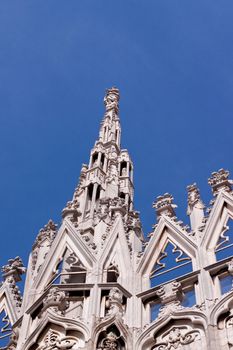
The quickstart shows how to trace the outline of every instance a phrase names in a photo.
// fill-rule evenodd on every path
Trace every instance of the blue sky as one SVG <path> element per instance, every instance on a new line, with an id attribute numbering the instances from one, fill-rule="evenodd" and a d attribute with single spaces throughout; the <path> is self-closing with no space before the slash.
<path id="1" fill-rule="evenodd" d="M 156 196 L 168 192 L 173 193 L 177 206 L 177 215 L 187 223 L 186 210 L 187 203 L 186 186 L 196 181 L 200 188 L 204 202 L 208 203 L 212 196 L 207 181 L 211 172 L 223 167 L 233 172 L 232 148 L 233 82 L 233 0 L 218 1 L 214 0 L 175 0 L 114 1 L 110 0 L 26 1 L 0 1 L 0 157 L 1 171 L 0 194 L 1 240 L 0 265 L 5 264 L 8 258 L 20 255 L 25 263 L 38 230 L 51 218 L 59 224 L 61 220 L 61 210 L 71 197 L 79 176 L 81 164 L 88 161 L 90 150 L 98 134 L 99 125 L 104 111 L 102 101 L 105 89 L 114 85 L 121 90 L 122 146 L 128 149 L 133 159 L 135 168 L 135 206 L 141 213 L 145 233 L 149 233 L 156 220 L 152 204 Z"/>

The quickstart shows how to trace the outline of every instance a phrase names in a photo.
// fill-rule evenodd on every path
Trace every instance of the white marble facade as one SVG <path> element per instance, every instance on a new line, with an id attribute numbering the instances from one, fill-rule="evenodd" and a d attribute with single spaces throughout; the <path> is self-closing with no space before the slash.
<path id="1" fill-rule="evenodd" d="M 209 180 L 213 195 L 209 208 L 205 208 L 196 184 L 188 186 L 188 208 L 187 213 L 190 218 L 190 228 L 177 219 L 172 195 L 168 194 L 158 197 L 153 206 L 157 215 L 157 221 L 152 232 L 144 239 L 139 214 L 134 208 L 133 164 L 127 150 L 121 148 L 121 129 L 119 115 L 119 91 L 115 87 L 107 90 L 104 100 L 105 112 L 101 125 L 99 136 L 91 152 L 89 164 L 83 164 L 78 184 L 71 201 L 67 203 L 62 212 L 62 223 L 59 228 L 51 219 L 38 233 L 29 258 L 27 272 L 20 257 L 13 258 L 2 268 L 3 280 L 0 290 L 1 322 L 0 349 L 17 350 L 75 350 L 79 349 L 94 350 L 192 350 L 196 349 L 223 350 L 233 349 L 233 290 L 232 286 L 233 266 L 233 194 L 228 172 L 222 169 L 212 174 Z M 22 297 L 17 284 L 26 272 L 25 289 Z"/>

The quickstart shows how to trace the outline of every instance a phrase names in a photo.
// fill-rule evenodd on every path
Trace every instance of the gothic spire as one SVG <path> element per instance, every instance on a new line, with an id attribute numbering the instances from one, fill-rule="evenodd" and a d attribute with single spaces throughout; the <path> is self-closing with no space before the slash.
<path id="1" fill-rule="evenodd" d="M 86 235 L 92 242 L 93 236 L 97 236 L 95 227 L 101 222 L 110 225 L 113 217 L 118 213 L 125 217 L 125 221 L 132 214 L 133 208 L 133 196 L 134 192 L 133 183 L 133 164 L 127 150 L 120 148 L 120 144 L 121 130 L 119 116 L 119 102 L 120 94 L 117 88 L 113 87 L 106 90 L 106 94 L 104 98 L 105 112 L 100 128 L 99 137 L 90 153 L 90 157 L 88 165 L 84 164 L 82 167 L 79 183 L 75 191 L 72 201 L 68 202 L 66 207 L 62 213 L 63 218 L 67 218 L 81 233 Z M 104 231 L 105 227 L 100 229 Z"/>
<path id="2" fill-rule="evenodd" d="M 119 116 L 119 102 L 120 96 L 119 91 L 116 87 L 112 87 L 112 88 L 106 90 L 106 94 L 104 98 L 105 110 L 104 118 L 103 119 L 101 125 L 99 137 L 99 141 L 105 144 L 110 142 L 118 144 L 117 145 L 119 149 L 120 147 L 120 134 L 121 132 Z"/>

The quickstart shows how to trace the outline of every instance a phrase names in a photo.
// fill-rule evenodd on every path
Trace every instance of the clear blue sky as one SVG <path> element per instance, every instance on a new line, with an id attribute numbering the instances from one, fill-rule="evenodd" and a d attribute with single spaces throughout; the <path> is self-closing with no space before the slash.
<path id="1" fill-rule="evenodd" d="M 196 181 L 200 188 L 204 202 L 208 203 L 212 196 L 207 181 L 211 172 L 223 167 L 229 169 L 233 176 L 232 141 L 233 128 L 233 0 L 197 0 L 145 0 L 141 1 L 79 0 L 60 1 L 6 0 L 0 2 L 0 158 L 1 170 L 0 193 L 1 242 L 0 265 L 5 264 L 8 258 L 21 255 L 25 263 L 38 230 L 51 218 L 59 224 L 61 218 L 60 213 L 65 204 L 71 197 L 79 176 L 81 164 L 89 160 L 89 152 L 98 134 L 99 124 L 104 111 L 102 101 L 105 89 L 114 85 L 121 90 L 121 117 L 123 133 L 122 146 L 128 149 L 135 164 L 135 206 L 141 213 L 145 233 L 149 233 L 156 217 L 151 206 L 156 196 L 168 192 L 174 194 L 178 217 L 188 223 L 186 212 L 187 199 L 186 186 Z"/>

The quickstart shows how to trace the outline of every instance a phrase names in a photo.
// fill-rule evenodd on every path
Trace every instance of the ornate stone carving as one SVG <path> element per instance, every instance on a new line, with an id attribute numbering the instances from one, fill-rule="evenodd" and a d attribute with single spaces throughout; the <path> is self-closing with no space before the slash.
<path id="1" fill-rule="evenodd" d="M 232 259 L 228 262 L 227 263 L 229 273 L 233 276 L 233 259 Z"/>
<path id="2" fill-rule="evenodd" d="M 3 276 L 4 282 L 8 287 L 15 307 L 16 312 L 20 312 L 21 307 L 22 303 L 22 297 L 19 288 L 15 283 L 21 281 L 21 275 L 25 273 L 26 272 L 26 268 L 24 266 L 21 258 L 17 256 L 16 258 L 8 260 L 8 264 L 2 267 Z"/>
<path id="3" fill-rule="evenodd" d="M 112 158 L 109 162 L 109 164 L 107 174 L 108 174 L 106 179 L 107 183 L 112 183 L 110 184 L 118 185 L 119 181 L 118 176 L 117 164 L 117 160 L 113 159 Z"/>
<path id="4" fill-rule="evenodd" d="M 122 316 L 124 312 L 124 308 L 122 304 L 123 300 L 123 293 L 117 288 L 115 287 L 110 290 L 108 299 L 106 302 L 106 307 L 108 310 L 107 316 L 108 315 L 112 316 L 113 315 L 117 315 Z"/>
<path id="5" fill-rule="evenodd" d="M 208 180 L 208 184 L 210 185 L 212 189 L 213 195 L 217 195 L 219 191 L 223 189 L 228 192 L 229 192 L 232 190 L 231 185 L 231 183 L 229 179 L 229 171 L 222 169 L 221 169 L 217 172 L 213 172 Z"/>
<path id="6" fill-rule="evenodd" d="M 182 292 L 182 288 L 180 283 L 176 281 L 172 281 L 174 282 L 171 282 L 161 286 L 156 292 L 156 294 L 159 298 L 161 302 L 162 306 L 159 313 L 159 317 L 163 317 L 167 316 L 177 310 L 182 308 L 181 304 L 181 300 L 182 302 L 184 296 Z"/>
<path id="7" fill-rule="evenodd" d="M 68 216 L 69 216 L 72 222 L 77 222 L 79 216 L 80 217 L 82 214 L 80 210 L 78 210 L 78 209 L 80 205 L 76 197 L 72 201 L 68 201 L 65 208 L 62 211 L 62 217 L 63 219 Z"/>
<path id="8" fill-rule="evenodd" d="M 54 239 L 56 235 L 57 225 L 50 219 L 46 225 L 42 228 L 40 230 L 33 245 L 32 254 L 32 270 L 36 272 L 38 272 L 41 265 L 48 251 L 48 248 L 51 246 Z M 43 258 L 41 256 L 41 260 L 40 262 L 38 267 L 37 265 L 37 271 L 35 271 L 38 260 L 38 256 L 40 255 L 40 249 L 45 241 L 46 239 L 46 249 Z"/>
<path id="9" fill-rule="evenodd" d="M 110 222 L 109 211 L 110 199 L 108 198 L 104 198 L 99 200 L 99 204 L 94 216 L 95 221 L 95 225 L 96 225 L 101 221 L 102 221 L 108 224 Z"/>
<path id="10" fill-rule="evenodd" d="M 182 288 L 180 282 L 174 281 L 171 282 L 163 285 L 156 291 L 156 295 L 160 298 L 162 304 L 166 304 L 171 302 L 179 300 L 180 302 L 182 299 Z"/>
<path id="11" fill-rule="evenodd" d="M 228 344 L 228 345 L 232 346 L 229 348 L 232 349 L 233 343 L 233 309 L 232 311 L 231 309 L 230 314 L 225 320 L 225 326 L 227 338 Z"/>
<path id="12" fill-rule="evenodd" d="M 64 337 L 57 332 L 53 331 L 54 330 L 49 330 L 44 339 L 42 343 L 39 347 L 38 350 L 73 350 L 77 349 L 78 350 L 78 347 L 74 346 L 77 344 L 77 339 L 71 336 L 68 336 Z"/>
<path id="13" fill-rule="evenodd" d="M 200 335 L 199 332 L 194 330 L 188 331 L 185 329 L 175 327 L 170 330 L 170 331 L 162 340 L 162 342 L 160 342 L 153 347 L 153 350 L 168 350 L 183 349 L 183 345 L 190 344 L 196 340 Z"/>
<path id="14" fill-rule="evenodd" d="M 58 288 L 59 287 L 54 287 L 52 288 L 51 288 L 46 296 L 43 301 L 43 307 L 42 312 L 46 310 L 47 308 L 52 307 L 53 307 L 56 312 L 59 311 L 62 313 L 60 314 L 64 314 L 65 312 L 69 307 L 69 302 L 67 299 L 67 294 L 63 291 Z"/>
<path id="15" fill-rule="evenodd" d="M 21 279 L 21 275 L 25 273 L 26 271 L 26 269 L 23 264 L 22 260 L 18 255 L 16 258 L 8 260 L 8 264 L 3 266 L 1 270 L 3 273 L 3 278 L 5 279 L 9 277 L 10 276 L 14 278 L 15 282 L 20 281 Z"/>
<path id="16" fill-rule="evenodd" d="M 101 342 L 97 350 L 120 350 L 120 346 L 119 348 L 117 339 L 120 338 L 113 332 L 109 332 L 106 336 Z"/>
<path id="17" fill-rule="evenodd" d="M 162 196 L 158 196 L 154 203 L 153 204 L 153 208 L 155 208 L 158 220 L 161 216 L 162 215 L 166 215 L 170 217 L 175 217 L 175 213 L 174 208 L 178 207 L 174 204 L 173 203 L 173 196 L 167 193 L 166 193 Z"/>
<path id="18" fill-rule="evenodd" d="M 7 350 L 15 350 L 17 346 L 18 336 L 19 338 L 19 333 L 18 328 L 16 328 L 12 331 L 12 335 L 11 333 L 9 344 L 7 346 Z"/>
<path id="19" fill-rule="evenodd" d="M 16 282 L 13 276 L 9 276 L 8 278 L 7 276 L 6 282 L 9 287 L 12 297 L 13 298 L 16 309 L 16 310 L 19 314 L 21 308 L 22 302 L 22 296 L 19 288 L 16 284 Z"/>
<path id="20" fill-rule="evenodd" d="M 139 212 L 135 211 L 130 211 L 128 214 L 128 216 L 126 224 L 128 229 L 132 229 L 135 230 L 136 233 L 141 232 L 142 227 L 139 215 Z"/>
<path id="21" fill-rule="evenodd" d="M 46 239 L 48 239 L 48 241 L 50 244 L 51 245 L 53 240 L 54 240 L 56 233 L 57 225 L 50 219 L 46 225 L 41 229 L 40 230 L 38 235 L 33 246 L 33 250 L 36 247 L 40 247 L 42 242 Z"/>
<path id="22" fill-rule="evenodd" d="M 125 200 L 121 198 L 117 197 L 110 199 L 110 205 L 109 209 L 115 214 L 120 214 L 124 216 L 126 212 L 126 207 Z"/>

